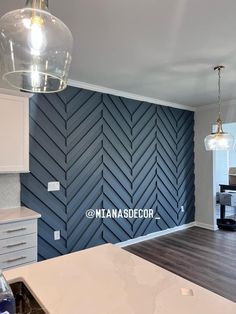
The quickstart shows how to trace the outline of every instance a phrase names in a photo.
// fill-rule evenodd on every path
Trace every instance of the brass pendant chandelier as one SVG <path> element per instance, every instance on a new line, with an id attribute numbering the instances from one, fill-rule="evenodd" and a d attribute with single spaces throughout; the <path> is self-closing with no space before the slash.
<path id="1" fill-rule="evenodd" d="M 12 86 L 18 89 L 36 93 L 48 93 L 60 91 L 66 88 L 71 60 L 73 41 L 72 35 L 68 27 L 59 19 L 50 13 L 48 7 L 48 0 L 27 0 L 24 8 L 6 13 L 0 20 L 0 50 L 1 54 L 3 79 L 7 81 Z"/>
<path id="2" fill-rule="evenodd" d="M 221 70 L 225 68 L 225 67 L 221 65 L 214 67 L 215 72 L 217 69 L 218 73 L 218 99 L 219 113 L 218 118 L 216 121 L 217 125 L 216 132 L 211 133 L 207 136 L 206 137 L 204 141 L 206 150 L 232 150 L 234 147 L 235 142 L 234 137 L 230 134 L 223 131 L 223 123 L 221 117 Z"/>

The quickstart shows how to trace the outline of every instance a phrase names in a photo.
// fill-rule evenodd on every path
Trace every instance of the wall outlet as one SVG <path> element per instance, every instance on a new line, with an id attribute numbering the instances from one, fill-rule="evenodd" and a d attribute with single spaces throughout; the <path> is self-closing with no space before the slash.
<path id="1" fill-rule="evenodd" d="M 54 182 L 48 182 L 48 189 L 49 193 L 51 191 L 59 191 L 60 189 L 60 182 L 56 181 Z"/>
<path id="2" fill-rule="evenodd" d="M 194 296 L 193 290 L 188 288 L 181 288 L 181 295 L 184 296 Z"/>
<path id="3" fill-rule="evenodd" d="M 184 206 L 181 206 L 181 211 L 182 213 L 185 212 Z"/>
<path id="4" fill-rule="evenodd" d="M 60 240 L 60 230 L 56 230 L 55 232 L 54 230 L 54 240 Z"/>

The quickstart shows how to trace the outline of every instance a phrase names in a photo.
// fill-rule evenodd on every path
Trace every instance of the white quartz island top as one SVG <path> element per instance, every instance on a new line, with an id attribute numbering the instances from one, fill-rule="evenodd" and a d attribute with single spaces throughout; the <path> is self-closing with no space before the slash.
<path id="1" fill-rule="evenodd" d="M 0 224 L 10 223 L 24 220 L 23 221 L 40 218 L 41 216 L 40 214 L 26 207 L 22 207 L 24 206 L 21 207 L 0 209 Z"/>
<path id="2" fill-rule="evenodd" d="M 56 258 L 4 272 L 6 279 L 11 282 L 23 280 L 33 292 L 40 304 L 44 306 L 47 313 L 56 314 L 157 314 L 236 314 L 236 304 L 190 282 L 138 257 L 110 244 L 101 246 Z M 192 289 L 194 296 L 185 296 L 181 295 L 181 289 Z"/>

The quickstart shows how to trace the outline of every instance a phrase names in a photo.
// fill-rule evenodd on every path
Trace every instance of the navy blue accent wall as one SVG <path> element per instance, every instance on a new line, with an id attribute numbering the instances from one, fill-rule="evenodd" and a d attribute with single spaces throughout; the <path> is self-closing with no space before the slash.
<path id="1" fill-rule="evenodd" d="M 30 102 L 30 173 L 21 175 L 21 196 L 22 204 L 41 213 L 42 217 L 39 221 L 39 259 L 45 259 L 107 242 L 115 243 L 194 221 L 194 167 L 193 136 L 194 116 L 192 112 L 142 102 L 76 88 L 69 87 L 59 94 L 35 95 Z M 161 219 L 86 219 L 85 211 L 90 208 L 152 208 Z M 55 192 L 47 192 L 48 181 L 60 181 L 62 190 Z M 53 241 L 53 230 L 61 230 L 61 240 Z M 185 212 L 180 211 L 183 204 Z"/>

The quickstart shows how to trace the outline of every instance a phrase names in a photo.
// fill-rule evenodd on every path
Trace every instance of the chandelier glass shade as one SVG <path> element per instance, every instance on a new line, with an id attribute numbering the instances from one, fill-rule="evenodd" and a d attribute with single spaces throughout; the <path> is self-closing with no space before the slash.
<path id="1" fill-rule="evenodd" d="M 205 138 L 205 146 L 206 150 L 230 150 L 234 148 L 234 137 L 230 134 L 222 131 L 222 121 L 217 120 L 217 131 L 214 133 L 212 133 Z"/>
<path id="2" fill-rule="evenodd" d="M 3 79 L 7 81 L 10 85 L 18 89 L 36 93 L 47 93 L 60 91 L 66 88 L 71 60 L 73 41 L 72 35 L 68 27 L 60 20 L 48 11 L 48 4 L 47 0 L 27 0 L 25 8 L 12 11 L 4 15 L 0 20 L 0 50 L 2 61 L 2 67 Z"/>

